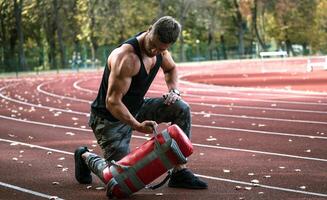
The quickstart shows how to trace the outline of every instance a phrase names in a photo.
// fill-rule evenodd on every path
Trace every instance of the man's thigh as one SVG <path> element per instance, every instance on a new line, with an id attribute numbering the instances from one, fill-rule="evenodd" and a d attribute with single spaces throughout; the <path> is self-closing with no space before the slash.
<path id="1" fill-rule="evenodd" d="M 92 125 L 90 122 L 90 125 L 93 131 L 98 143 L 102 149 L 104 153 L 104 158 L 108 161 L 114 160 L 117 161 L 119 160 L 129 153 L 130 150 L 129 145 L 131 137 L 131 133 L 132 131 L 131 127 L 123 123 L 119 122 L 112 122 L 102 118 L 96 117 Z"/>
<path id="2" fill-rule="evenodd" d="M 187 119 L 186 121 L 190 120 L 188 116 L 184 117 L 185 114 L 188 115 L 190 110 L 189 105 L 185 102 L 183 100 L 177 101 L 173 104 L 172 105 L 168 105 L 164 104 L 164 98 L 146 98 L 143 105 L 137 115 L 137 120 L 141 122 L 145 120 L 153 120 L 157 122 L 157 123 L 168 122 L 174 122 L 177 118 L 182 116 L 182 117 Z"/>

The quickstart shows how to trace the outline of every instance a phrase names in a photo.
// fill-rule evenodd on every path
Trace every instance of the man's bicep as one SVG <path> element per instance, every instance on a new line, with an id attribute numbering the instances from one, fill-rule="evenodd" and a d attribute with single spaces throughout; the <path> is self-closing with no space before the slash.
<path id="1" fill-rule="evenodd" d="M 132 70 L 136 68 L 135 67 L 133 68 L 134 63 L 133 56 L 132 56 L 125 55 L 118 59 L 117 58 L 117 62 L 114 62 L 111 68 L 111 72 L 108 80 L 108 91 L 107 98 L 114 98 L 114 100 L 120 100 L 127 92 L 130 86 L 132 78 L 135 72 Z"/>
<path id="2" fill-rule="evenodd" d="M 121 100 L 122 98 L 127 92 L 129 88 L 131 81 L 131 77 L 126 76 L 122 76 L 115 74 L 110 74 L 108 85 L 108 89 L 107 98 L 113 100 L 118 101 L 116 100 Z"/>

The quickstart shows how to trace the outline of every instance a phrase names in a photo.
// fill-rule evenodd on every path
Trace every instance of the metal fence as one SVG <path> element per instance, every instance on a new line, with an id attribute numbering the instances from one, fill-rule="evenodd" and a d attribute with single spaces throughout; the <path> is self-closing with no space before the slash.
<path id="1" fill-rule="evenodd" d="M 39 48 L 28 49 L 25 54 L 26 62 L 26 66 L 24 67 L 20 66 L 18 60 L 18 55 L 16 54 L 13 59 L 7 60 L 7 63 L 4 62 L 4 52 L 3 48 L 0 48 L 0 73 L 16 73 L 17 77 L 20 72 L 28 72 L 39 73 L 43 71 L 57 71 L 58 74 L 62 70 L 73 70 L 78 71 L 83 69 L 98 68 L 102 68 L 105 64 L 107 58 L 110 53 L 115 47 L 113 46 L 100 46 L 97 50 L 95 59 L 91 59 L 91 49 L 86 47 L 81 48 L 81 51 L 65 51 L 65 65 L 60 65 L 60 55 L 56 54 L 56 66 L 51 66 L 48 57 L 43 49 Z M 244 49 L 245 54 L 241 55 L 239 54 L 237 46 L 231 46 L 225 47 L 221 45 L 218 45 L 210 49 L 207 43 L 196 42 L 192 45 L 183 45 L 183 56 L 181 56 L 181 49 L 178 43 L 172 46 L 170 50 L 175 61 L 178 62 L 194 62 L 212 60 L 242 59 L 247 59 L 258 58 L 260 57 L 258 48 L 256 44 L 250 45 Z M 276 49 L 270 48 L 270 51 L 276 51 Z M 297 55 L 302 55 L 300 51 Z"/>

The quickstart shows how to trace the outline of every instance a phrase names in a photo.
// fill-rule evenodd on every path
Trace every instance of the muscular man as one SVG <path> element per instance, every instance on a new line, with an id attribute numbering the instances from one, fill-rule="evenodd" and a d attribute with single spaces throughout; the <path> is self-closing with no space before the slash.
<path id="1" fill-rule="evenodd" d="M 75 176 L 78 182 L 84 184 L 89 184 L 92 180 L 91 171 L 95 173 L 101 179 L 103 170 L 112 160 L 118 161 L 130 152 L 129 144 L 133 130 L 145 133 L 153 133 L 153 129 L 158 123 L 169 122 L 176 124 L 191 138 L 191 117 L 189 105 L 183 101 L 177 88 L 177 74 L 176 65 L 167 49 L 176 42 L 181 30 L 180 24 L 173 17 L 165 16 L 156 21 L 147 31 L 140 33 L 134 37 L 129 39 L 116 48 L 109 56 L 104 71 L 101 84 L 96 98 L 91 106 L 91 114 L 89 124 L 93 131 L 98 142 L 104 153 L 105 160 L 94 154 L 89 152 L 86 147 L 80 147 L 75 150 Z M 207 188 L 207 184 L 194 175 L 185 165 L 179 165 L 174 168 L 172 175 L 168 184 L 169 187 L 174 187 L 196 189 L 203 189 Z M 163 70 L 168 91 L 163 97 L 155 98 L 144 98 L 144 97 L 157 73 L 160 67 Z"/>

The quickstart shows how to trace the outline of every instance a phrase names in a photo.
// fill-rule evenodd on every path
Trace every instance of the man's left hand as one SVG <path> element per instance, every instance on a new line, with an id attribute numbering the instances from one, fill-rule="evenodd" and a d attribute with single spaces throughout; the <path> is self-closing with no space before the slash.
<path id="1" fill-rule="evenodd" d="M 172 91 L 170 91 L 170 92 L 163 95 L 164 100 L 165 98 L 164 104 L 169 105 L 173 104 L 177 101 L 181 100 L 181 99 L 180 95 L 179 95 Z"/>

